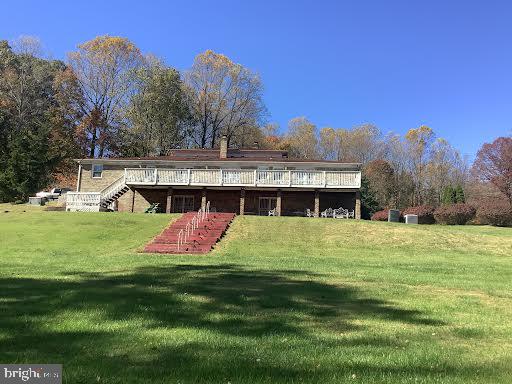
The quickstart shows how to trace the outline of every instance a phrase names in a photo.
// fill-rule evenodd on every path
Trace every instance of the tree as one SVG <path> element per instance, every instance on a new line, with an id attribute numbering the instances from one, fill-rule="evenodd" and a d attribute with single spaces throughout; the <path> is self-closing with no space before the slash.
<path id="1" fill-rule="evenodd" d="M 432 144 L 429 150 L 430 153 L 428 161 L 425 165 L 424 171 L 423 198 L 423 203 L 435 206 L 439 205 L 442 199 L 443 190 L 449 185 L 456 185 L 461 186 L 466 180 L 466 165 L 459 152 L 454 149 L 445 139 L 437 138 Z"/>
<path id="2" fill-rule="evenodd" d="M 399 209 L 407 208 L 413 205 L 414 184 L 409 165 L 410 163 L 410 159 L 406 144 L 399 135 L 389 134 L 384 140 L 385 154 L 385 158 L 390 164 L 394 171 L 392 206 Z"/>
<path id="3" fill-rule="evenodd" d="M 512 207 L 512 137 L 499 137 L 491 143 L 485 143 L 478 152 L 472 170 L 475 177 L 482 182 L 488 182 L 495 186 L 506 198 Z"/>
<path id="4" fill-rule="evenodd" d="M 457 201 L 456 191 L 451 185 L 447 185 L 449 186 L 444 187 L 442 195 L 441 202 L 443 205 L 447 205 L 456 203 Z"/>
<path id="5" fill-rule="evenodd" d="M 186 73 L 185 80 L 191 99 L 191 107 L 196 122 L 192 137 L 194 145 L 201 148 L 216 147 L 220 137 L 225 134 L 228 139 L 228 146 L 247 133 L 247 128 L 259 126 L 266 111 L 262 98 L 263 87 L 259 76 L 241 65 L 233 62 L 227 56 L 208 50 L 196 56 L 192 68 Z"/>
<path id="6" fill-rule="evenodd" d="M 465 195 L 463 188 L 461 185 L 457 185 L 455 189 L 455 203 L 464 203 L 466 202 Z"/>
<path id="7" fill-rule="evenodd" d="M 360 191 L 361 195 L 361 215 L 362 219 L 369 220 L 373 214 L 381 209 L 380 205 L 376 198 L 375 193 L 371 186 L 366 177 L 363 176 L 361 179 L 361 187 Z"/>
<path id="8" fill-rule="evenodd" d="M 339 147 L 338 160 L 349 162 L 356 162 L 364 165 L 374 159 L 382 158 L 382 147 L 383 149 L 381 134 L 380 130 L 376 126 L 369 124 L 363 124 L 350 130 L 344 129 L 339 129 L 337 133 L 339 137 L 338 139 Z"/>
<path id="9" fill-rule="evenodd" d="M 425 171 L 430 155 L 431 145 L 434 139 L 435 135 L 432 129 L 426 126 L 421 126 L 416 129 L 411 129 L 406 133 L 405 138 L 407 143 L 409 156 L 410 156 L 410 168 L 414 183 L 413 205 L 420 205 L 424 203 L 425 199 Z"/>
<path id="10" fill-rule="evenodd" d="M 380 207 L 389 207 L 395 205 L 394 202 L 393 196 L 395 188 L 395 173 L 393 168 L 389 162 L 380 159 L 378 160 L 374 160 L 367 164 L 363 171 L 364 174 L 370 188 L 372 189 L 374 197 Z"/>
<path id="11" fill-rule="evenodd" d="M 314 159 L 318 157 L 318 147 L 317 130 L 316 126 L 304 117 L 298 117 L 290 120 L 288 124 L 288 131 L 286 137 L 289 143 L 290 153 L 292 157 L 306 159 Z"/>
<path id="12" fill-rule="evenodd" d="M 80 91 L 69 103 L 81 118 L 78 125 L 78 133 L 84 146 L 85 155 L 89 157 L 100 157 L 117 151 L 117 144 L 119 136 L 126 123 L 126 110 L 135 86 L 134 71 L 140 68 L 145 62 L 139 49 L 126 38 L 106 36 L 100 36 L 79 45 L 77 51 L 69 53 L 68 60 L 73 75 L 69 79 L 71 86 L 78 85 Z M 70 83 L 64 83 L 61 85 L 66 87 Z"/>
<path id="13" fill-rule="evenodd" d="M 136 91 L 131 98 L 127 112 L 127 116 L 131 125 L 130 129 L 126 132 L 125 143 L 122 151 L 124 155 L 139 156 L 166 155 L 171 149 L 186 146 L 191 122 L 191 115 L 178 70 L 167 67 L 158 61 L 154 60 L 135 71 L 136 83 Z"/>
<path id="14" fill-rule="evenodd" d="M 330 127 L 325 127 L 320 130 L 319 150 L 321 158 L 328 160 L 338 160 L 340 157 L 340 136 L 338 131 Z"/>
<path id="15" fill-rule="evenodd" d="M 16 54 L 4 40 L 0 45 L 0 200 L 24 199 L 36 190 L 45 186 L 51 180 L 52 174 L 57 165 L 61 163 L 64 158 L 69 157 L 68 148 L 58 148 L 60 144 L 55 138 L 62 133 L 62 127 L 53 120 L 57 117 L 55 108 L 57 104 L 53 87 L 54 78 L 64 69 L 64 63 L 57 61 L 46 60 L 33 56 L 32 51 L 21 49 L 23 43 L 18 44 L 21 53 Z"/>

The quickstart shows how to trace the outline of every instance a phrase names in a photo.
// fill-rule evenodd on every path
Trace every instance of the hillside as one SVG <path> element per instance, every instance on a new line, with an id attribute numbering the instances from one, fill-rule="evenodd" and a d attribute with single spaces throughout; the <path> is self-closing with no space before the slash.
<path id="1" fill-rule="evenodd" d="M 0 361 L 64 363 L 65 382 L 133 383 L 137 382 L 224 383 L 356 382 L 395 383 L 503 383 L 512 382 L 512 229 L 485 227 L 406 226 L 401 224 L 298 218 L 238 217 L 214 252 L 203 256 L 168 256 L 136 253 L 170 221 L 167 215 L 43 212 L 36 208 L 1 205 L 0 210 Z"/>

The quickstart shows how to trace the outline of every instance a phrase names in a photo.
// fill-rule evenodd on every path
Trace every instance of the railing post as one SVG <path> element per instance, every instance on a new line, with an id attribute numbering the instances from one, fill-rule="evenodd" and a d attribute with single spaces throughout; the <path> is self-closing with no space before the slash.
<path id="1" fill-rule="evenodd" d="M 222 187 L 223 183 L 223 171 L 224 170 L 220 169 L 220 184 Z"/>
<path id="2" fill-rule="evenodd" d="M 191 181 L 191 169 L 187 169 L 187 185 L 190 185 Z"/>
<path id="3" fill-rule="evenodd" d="M 158 181 L 158 168 L 155 168 L 154 173 L 154 185 L 157 185 Z"/>
<path id="4" fill-rule="evenodd" d="M 323 171 L 323 185 L 325 188 L 327 184 L 327 180 L 326 173 L 327 175 L 326 171 Z"/>
<path id="5" fill-rule="evenodd" d="M 257 172 L 258 172 L 255 168 L 254 173 L 254 186 L 258 185 L 257 184 Z"/>
<path id="6" fill-rule="evenodd" d="M 288 185 L 290 186 L 292 185 L 292 181 L 291 170 L 288 170 L 288 178 L 289 176 Z"/>

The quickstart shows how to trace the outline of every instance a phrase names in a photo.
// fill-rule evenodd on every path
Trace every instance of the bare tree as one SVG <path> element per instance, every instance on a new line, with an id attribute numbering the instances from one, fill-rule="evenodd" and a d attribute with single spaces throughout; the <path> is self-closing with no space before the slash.
<path id="1" fill-rule="evenodd" d="M 318 145 L 317 130 L 316 126 L 304 117 L 298 117 L 290 120 L 288 124 L 288 132 L 286 138 L 289 144 L 290 152 L 293 157 L 308 159 L 314 159 L 318 157 Z"/>
<path id="2" fill-rule="evenodd" d="M 480 180 L 484 182 L 490 183 L 496 187 L 506 198 L 512 207 L 512 137 L 499 137 L 491 143 L 485 143 L 477 153 L 477 157 L 473 165 L 473 174 Z"/>
<path id="3" fill-rule="evenodd" d="M 224 55 L 209 50 L 196 56 L 192 68 L 185 74 L 185 80 L 191 96 L 192 109 L 196 122 L 193 138 L 195 145 L 203 148 L 208 147 L 215 148 L 220 136 L 226 135 L 229 143 L 236 141 L 244 141 L 239 138 L 246 134 L 248 128 L 259 126 L 266 111 L 262 98 L 263 88 L 259 76 L 241 65 L 233 62 Z"/>

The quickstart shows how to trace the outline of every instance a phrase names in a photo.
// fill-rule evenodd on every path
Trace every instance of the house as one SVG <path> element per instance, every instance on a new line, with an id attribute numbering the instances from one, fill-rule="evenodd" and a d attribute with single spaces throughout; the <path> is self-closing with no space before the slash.
<path id="1" fill-rule="evenodd" d="M 336 161 L 293 159 L 289 157 L 287 151 L 259 149 L 228 149 L 227 140 L 223 136 L 219 150 L 199 149 L 175 149 L 167 156 L 154 157 L 83 159 L 77 160 L 79 166 L 76 193 L 67 193 L 67 211 L 97 211 L 107 209 L 129 212 L 142 212 L 153 203 L 157 203 L 166 212 L 185 212 L 199 209 L 209 201 L 211 208 L 219 212 L 232 212 L 242 215 L 246 214 L 267 215 L 271 211 L 277 215 L 304 215 L 307 209 L 316 217 L 323 209 L 341 207 L 355 211 L 355 217 L 360 219 L 360 185 L 361 181 L 360 164 L 344 163 Z"/>

